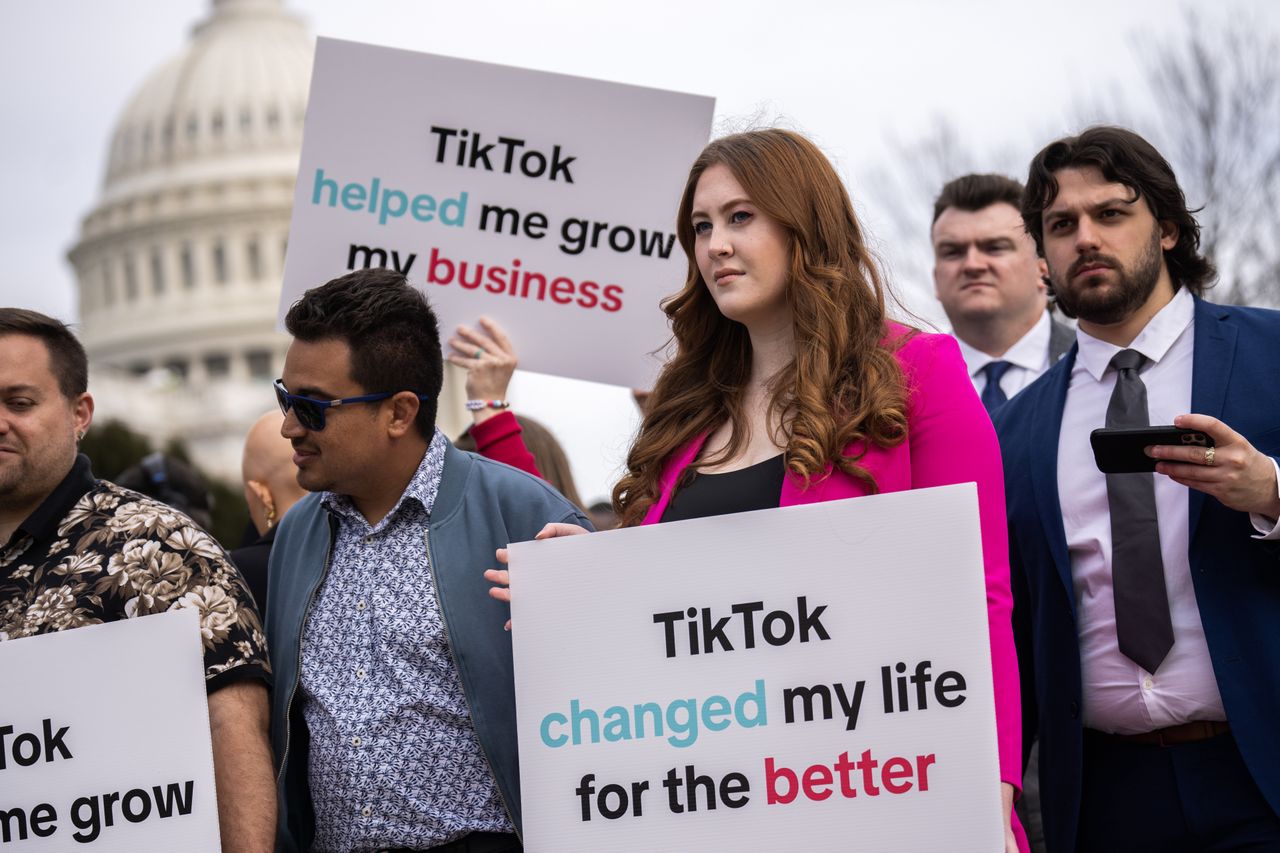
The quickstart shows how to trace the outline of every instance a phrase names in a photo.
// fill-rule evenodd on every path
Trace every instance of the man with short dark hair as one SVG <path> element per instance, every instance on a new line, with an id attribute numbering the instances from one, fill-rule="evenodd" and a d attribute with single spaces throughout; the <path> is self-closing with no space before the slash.
<path id="1" fill-rule="evenodd" d="M 977 391 L 990 413 L 1033 381 L 1067 351 L 1074 339 L 1070 327 L 1052 320 L 1047 307 L 1044 262 L 1037 257 L 1035 245 L 1023 226 L 1020 211 L 1022 184 L 997 174 L 968 174 L 946 184 L 935 202 L 931 235 L 935 258 L 934 274 L 935 292 L 947 315 Z"/>
<path id="2" fill-rule="evenodd" d="M 1066 357 L 1001 410 L 994 419 L 1004 452 L 1016 629 L 1023 678 L 1024 738 L 1039 734 L 1041 797 L 1048 851 L 1280 849 L 1280 744 L 1275 727 L 1280 715 L 1280 632 L 1280 528 L 1280 403 L 1276 388 L 1280 312 L 1209 304 L 1199 297 L 1216 273 L 1199 251 L 1199 229 L 1170 166 L 1148 142 L 1124 128 L 1098 127 L 1048 145 L 1032 160 L 1022 215 L 1046 262 L 1059 308 L 1078 319 L 1077 344 Z M 1097 428 L 1128 429 L 1169 423 L 1208 434 L 1214 446 L 1150 446 L 1156 473 L 1103 474 L 1095 467 L 1089 434 Z"/>
<path id="3" fill-rule="evenodd" d="M 298 482 L 312 492 L 285 515 L 270 557 L 269 628 L 277 679 L 271 730 L 280 768 L 281 849 L 327 851 L 380 850 L 519 851 L 520 807 L 510 635 L 501 629 L 509 608 L 490 596 L 483 572 L 507 543 L 533 539 L 548 520 L 590 525 L 577 509 L 540 479 L 454 448 L 433 424 L 443 369 L 436 319 L 423 297 L 398 273 L 381 269 L 356 271 L 309 291 L 287 312 L 286 325 L 294 337 L 276 391 L 285 416 L 281 433 L 293 443 Z"/>
<path id="4" fill-rule="evenodd" d="M 92 475 L 90 460 L 77 449 L 91 422 L 95 403 L 87 390 L 87 362 L 83 348 L 65 324 L 34 311 L 0 307 L 0 641 L 191 607 L 200 613 L 222 848 L 229 853 L 265 853 L 271 849 L 276 817 L 267 731 L 269 666 L 261 624 L 249 592 L 222 548 L 180 511 Z M 86 702 L 112 702 L 111 696 L 86 696 Z M 156 684 L 163 684 L 166 673 L 155 672 Z"/>

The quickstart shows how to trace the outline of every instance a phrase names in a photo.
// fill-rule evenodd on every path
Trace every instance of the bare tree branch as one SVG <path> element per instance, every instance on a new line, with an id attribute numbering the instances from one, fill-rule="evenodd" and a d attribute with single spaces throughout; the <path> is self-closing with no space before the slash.
<path id="1" fill-rule="evenodd" d="M 1182 31 L 1162 36 L 1134 35 L 1145 85 L 1136 93 L 1117 84 L 1072 108 L 1075 129 L 1101 123 L 1119 124 L 1145 135 L 1169 160 L 1202 226 L 1202 251 L 1216 263 L 1221 277 L 1210 297 L 1219 302 L 1280 306 L 1280 36 L 1251 15 L 1222 23 L 1203 21 L 1190 6 L 1184 8 Z M 930 288 L 932 259 L 928 236 L 933 198 L 945 182 L 965 172 L 1000 172 L 1022 179 L 1032 153 L 1053 136 L 1048 133 L 1019 149 L 1021 140 L 1013 139 L 1002 149 L 976 150 L 949 116 L 938 116 L 929 132 L 912 142 L 889 138 L 890 150 L 897 152 L 892 163 L 869 170 L 865 184 L 876 224 L 897 281 Z"/>

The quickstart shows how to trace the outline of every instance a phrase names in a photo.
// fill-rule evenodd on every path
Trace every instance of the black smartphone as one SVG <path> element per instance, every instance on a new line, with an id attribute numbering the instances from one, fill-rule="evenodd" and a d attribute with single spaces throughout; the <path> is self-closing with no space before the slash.
<path id="1" fill-rule="evenodd" d="M 1096 429 L 1091 432 L 1090 439 L 1098 469 L 1104 473 L 1131 473 L 1154 472 L 1157 460 L 1145 455 L 1144 448 L 1154 445 L 1177 445 L 1204 448 L 1213 447 L 1215 443 L 1212 437 L 1201 431 L 1176 427 L 1171 425 L 1110 429 Z"/>

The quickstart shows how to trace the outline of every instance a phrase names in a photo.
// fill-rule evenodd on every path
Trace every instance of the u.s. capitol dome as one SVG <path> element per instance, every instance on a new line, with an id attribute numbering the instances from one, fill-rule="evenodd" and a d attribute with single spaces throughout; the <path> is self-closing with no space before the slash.
<path id="1" fill-rule="evenodd" d="M 89 356 L 99 419 L 118 417 L 159 444 L 182 437 L 204 468 L 228 479 L 238 478 L 241 445 L 249 424 L 274 402 L 269 382 L 280 374 L 289 338 L 275 328 L 314 47 L 306 25 L 279 0 L 212 0 L 208 17 L 195 25 L 185 50 L 156 69 L 128 100 L 111 136 L 101 195 L 84 218 L 69 257 L 78 279 L 80 334 Z M 442 419 L 461 421 L 443 404 Z"/>

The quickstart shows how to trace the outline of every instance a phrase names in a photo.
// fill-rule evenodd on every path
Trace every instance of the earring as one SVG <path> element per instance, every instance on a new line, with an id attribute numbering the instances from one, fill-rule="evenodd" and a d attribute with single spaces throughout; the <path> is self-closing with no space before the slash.
<path id="1" fill-rule="evenodd" d="M 272 529 L 276 523 L 277 519 L 276 512 L 274 506 L 269 503 L 265 508 L 266 525 L 268 530 Z"/>
<path id="2" fill-rule="evenodd" d="M 83 441 L 84 437 L 85 437 L 85 433 L 81 431 L 76 431 L 76 440 L 77 444 Z"/>

